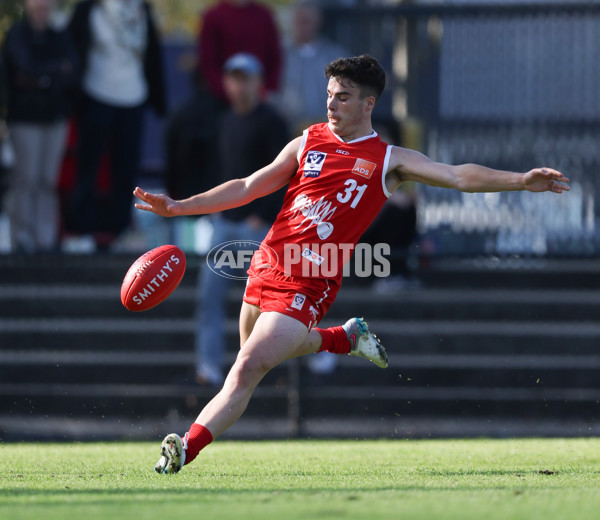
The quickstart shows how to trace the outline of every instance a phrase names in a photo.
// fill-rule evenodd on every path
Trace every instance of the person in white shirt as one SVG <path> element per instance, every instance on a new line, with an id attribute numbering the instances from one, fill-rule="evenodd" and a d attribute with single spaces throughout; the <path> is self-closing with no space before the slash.
<path id="1" fill-rule="evenodd" d="M 69 27 L 80 53 L 83 66 L 83 74 L 77 122 L 79 139 L 75 185 L 68 210 L 67 227 L 76 234 L 80 251 L 96 249 L 94 232 L 103 231 L 106 235 L 108 244 L 128 228 L 131 218 L 132 192 L 139 166 L 144 107 L 149 104 L 160 116 L 165 114 L 164 83 L 159 38 L 149 4 L 142 0 L 84 0 L 76 5 Z M 97 179 L 104 158 L 110 163 L 110 192 L 106 198 L 108 206 L 102 219 L 98 212 Z"/>
<path id="2" fill-rule="evenodd" d="M 6 74 L 5 84 L 0 86 L 6 88 L 6 101 L 1 109 L 0 120 L 5 115 L 8 126 L 0 129 L 10 133 L 11 142 L 3 147 L 0 140 L 0 148 L 9 153 L 1 163 L 13 169 L 8 177 L 7 214 L 10 221 L 11 251 L 30 253 L 54 251 L 58 244 L 60 221 L 59 195 L 57 185 L 67 136 L 68 122 L 71 112 L 71 93 L 79 78 L 79 62 L 75 48 L 68 34 L 52 24 L 55 0 L 25 0 L 23 16 L 11 26 L 3 43 L 1 51 Z"/>

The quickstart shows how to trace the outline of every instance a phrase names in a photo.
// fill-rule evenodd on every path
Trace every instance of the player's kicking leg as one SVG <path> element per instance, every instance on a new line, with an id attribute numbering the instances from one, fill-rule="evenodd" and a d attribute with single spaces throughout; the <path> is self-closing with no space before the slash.
<path id="1" fill-rule="evenodd" d="M 266 372 L 286 359 L 324 350 L 364 357 L 383 369 L 389 365 L 385 349 L 377 337 L 370 331 L 366 322 L 361 318 L 351 318 L 344 325 L 327 329 L 314 329 L 307 334 L 301 323 L 291 318 L 273 313 L 268 313 L 260 318 L 264 324 L 246 343 L 245 339 L 254 328 L 239 326 L 244 345 L 237 360 L 228 376 L 223 389 L 204 409 L 183 439 L 176 434 L 168 434 L 161 445 L 161 457 L 154 469 L 159 473 L 177 473 L 186 462 L 186 453 L 190 437 L 195 445 L 190 463 L 200 450 L 213 440 L 212 432 L 218 435 L 224 431 L 239 418 L 245 409 L 254 389 Z M 241 322 L 254 324 L 261 313 L 245 303 L 242 314 L 248 314 Z M 257 358 L 254 363 L 247 363 L 251 358 Z M 260 348 L 261 343 L 267 347 Z"/>
<path id="2" fill-rule="evenodd" d="M 161 445 L 161 457 L 155 467 L 158 473 L 177 473 L 183 465 L 192 461 L 203 448 L 238 420 L 246 408 L 256 386 L 267 372 L 293 355 L 306 338 L 308 330 L 304 324 L 288 316 L 274 312 L 267 312 L 259 315 L 250 335 L 241 348 L 220 392 L 206 405 L 184 439 L 175 434 L 168 434 Z"/>

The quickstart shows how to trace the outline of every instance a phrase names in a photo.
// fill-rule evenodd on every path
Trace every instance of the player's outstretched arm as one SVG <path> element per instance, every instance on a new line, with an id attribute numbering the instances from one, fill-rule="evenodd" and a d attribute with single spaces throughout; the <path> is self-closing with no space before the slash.
<path id="1" fill-rule="evenodd" d="M 302 138 L 300 137 L 288 143 L 272 163 L 243 179 L 233 179 L 207 191 L 182 200 L 176 201 L 163 194 L 153 194 L 145 191 L 138 187 L 134 190 L 134 194 L 141 202 L 134 204 L 137 209 L 153 212 L 161 216 L 167 217 L 206 214 L 222 211 L 247 204 L 257 198 L 265 196 L 276 191 L 287 184 L 298 168 L 297 155 Z"/>
<path id="2" fill-rule="evenodd" d="M 497 170 L 476 164 L 465 164 L 453 166 L 433 161 L 419 152 L 398 147 L 394 147 L 390 162 L 387 179 L 387 186 L 390 191 L 394 190 L 404 181 L 410 180 L 434 186 L 457 189 L 466 192 L 489 192 L 526 190 L 534 192 L 551 191 L 555 193 L 561 193 L 569 190 L 568 183 L 569 179 L 560 172 L 550 168 L 536 168 L 524 173 Z"/>

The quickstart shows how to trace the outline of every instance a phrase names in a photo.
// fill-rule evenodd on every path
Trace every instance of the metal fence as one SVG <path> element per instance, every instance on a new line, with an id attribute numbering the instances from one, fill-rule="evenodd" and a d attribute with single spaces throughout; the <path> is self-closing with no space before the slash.
<path id="1" fill-rule="evenodd" d="M 327 8 L 328 35 L 357 53 L 368 52 L 379 58 L 389 74 L 389 89 L 373 116 L 381 125 L 399 125 L 405 145 L 418 147 L 433 159 L 450 163 L 476 162 L 497 168 L 523 171 L 542 164 L 560 169 L 571 178 L 571 192 L 565 196 L 531 194 L 526 192 L 493 194 L 468 194 L 419 185 L 418 217 L 420 234 L 430 253 L 442 255 L 509 255 L 577 257 L 600 254 L 600 238 L 598 205 L 600 158 L 600 24 L 600 3 L 488 4 L 401 5 L 394 7 Z"/>

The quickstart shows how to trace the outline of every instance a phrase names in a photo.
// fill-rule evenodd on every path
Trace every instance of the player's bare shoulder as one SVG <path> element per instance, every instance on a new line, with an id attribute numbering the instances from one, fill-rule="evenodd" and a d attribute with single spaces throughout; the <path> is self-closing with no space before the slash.
<path id="1" fill-rule="evenodd" d="M 422 153 L 414 150 L 393 145 L 386 175 L 386 185 L 389 191 L 391 192 L 398 188 L 404 181 L 411 181 L 424 182 L 428 184 L 432 183 L 431 181 L 443 174 L 447 166 L 435 162 Z"/>
<path id="2" fill-rule="evenodd" d="M 303 144 L 303 137 L 299 136 L 291 140 L 281 151 L 273 163 L 278 163 L 285 166 L 290 169 L 290 172 L 294 172 L 298 165 L 298 159 L 299 153 Z"/>
<path id="3" fill-rule="evenodd" d="M 298 156 L 304 146 L 305 142 L 305 136 L 300 135 L 289 142 L 286 148 L 289 148 L 289 152 L 294 155 L 295 158 L 298 159 Z"/>
<path id="4" fill-rule="evenodd" d="M 409 179 L 407 174 L 410 170 L 410 164 L 416 161 L 427 157 L 422 154 L 413 150 L 393 145 L 386 175 L 386 186 L 389 191 L 392 192 L 398 188 L 401 184 Z"/>
<path id="5" fill-rule="evenodd" d="M 245 179 L 246 192 L 251 194 L 252 199 L 270 194 L 286 185 L 294 175 L 298 168 L 298 155 L 301 143 L 301 138 L 296 138 L 289 142 L 279 153 L 273 162 L 257 171 Z"/>

